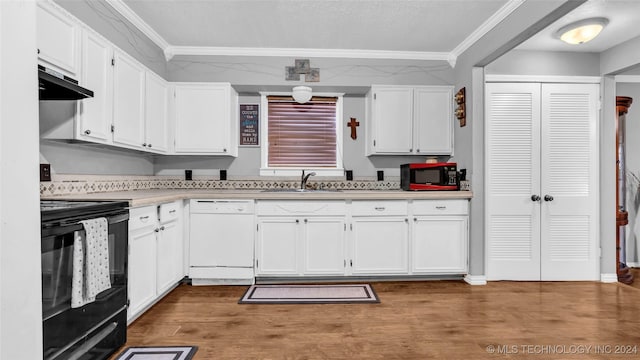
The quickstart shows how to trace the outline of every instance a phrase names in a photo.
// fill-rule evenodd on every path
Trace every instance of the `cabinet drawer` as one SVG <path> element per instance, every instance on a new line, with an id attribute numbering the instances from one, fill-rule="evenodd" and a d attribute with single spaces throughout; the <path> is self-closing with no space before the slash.
<path id="1" fill-rule="evenodd" d="M 195 199 L 190 201 L 190 213 L 210 213 L 233 214 L 254 214 L 254 201 L 250 200 L 221 200 L 205 199 L 197 200 Z"/>
<path id="2" fill-rule="evenodd" d="M 181 201 L 177 201 L 175 202 L 163 204 L 159 206 L 159 219 L 162 224 L 176 220 L 180 218 L 180 214 L 182 210 Z"/>
<path id="3" fill-rule="evenodd" d="M 346 214 L 346 205 L 344 201 L 259 201 L 256 206 L 256 214 L 263 216 L 288 216 L 307 215 L 311 216 L 315 215 L 319 216 L 326 215 L 342 215 Z"/>
<path id="4" fill-rule="evenodd" d="M 408 206 L 406 201 L 353 201 L 352 206 L 352 215 L 357 216 L 391 216 L 395 215 L 400 216 L 405 216 L 408 214 L 407 210 Z"/>
<path id="5" fill-rule="evenodd" d="M 468 215 L 468 200 L 417 200 L 413 202 L 413 215 L 450 215 L 454 214 L 459 215 Z"/>
<path id="6" fill-rule="evenodd" d="M 146 207 L 135 208 L 130 210 L 129 229 L 131 231 L 155 226 L 157 221 L 157 206 L 148 206 Z"/>

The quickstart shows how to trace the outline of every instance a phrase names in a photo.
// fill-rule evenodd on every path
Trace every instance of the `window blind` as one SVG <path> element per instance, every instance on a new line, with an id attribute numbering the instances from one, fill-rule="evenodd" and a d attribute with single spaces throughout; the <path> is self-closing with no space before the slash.
<path id="1" fill-rule="evenodd" d="M 298 167 L 335 168 L 337 163 L 336 112 L 337 97 L 313 97 L 309 102 L 302 104 L 295 102 L 291 97 L 283 96 L 268 96 L 268 167 Z"/>

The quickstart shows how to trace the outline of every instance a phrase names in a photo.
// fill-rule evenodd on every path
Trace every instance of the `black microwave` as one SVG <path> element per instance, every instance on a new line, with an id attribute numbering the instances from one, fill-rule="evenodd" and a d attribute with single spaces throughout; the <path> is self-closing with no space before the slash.
<path id="1" fill-rule="evenodd" d="M 408 191 L 418 191 L 422 190 L 429 191 L 455 191 L 459 190 L 459 179 L 457 171 L 457 163 L 411 163 L 401 165 L 401 189 Z"/>

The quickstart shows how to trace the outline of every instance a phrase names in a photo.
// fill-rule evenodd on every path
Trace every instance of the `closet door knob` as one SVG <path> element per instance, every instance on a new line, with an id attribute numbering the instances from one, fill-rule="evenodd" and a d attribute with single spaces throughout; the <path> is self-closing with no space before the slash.
<path id="1" fill-rule="evenodd" d="M 549 195 L 545 195 L 544 198 L 544 200 L 549 202 L 554 200 L 553 196 Z"/>
<path id="2" fill-rule="evenodd" d="M 536 202 L 541 200 L 541 197 L 538 195 L 532 195 L 531 198 L 532 201 Z"/>

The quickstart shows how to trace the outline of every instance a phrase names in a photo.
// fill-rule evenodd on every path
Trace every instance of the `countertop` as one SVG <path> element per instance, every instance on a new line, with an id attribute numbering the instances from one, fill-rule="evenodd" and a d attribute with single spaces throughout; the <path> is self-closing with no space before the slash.
<path id="1" fill-rule="evenodd" d="M 268 200 L 391 200 L 396 199 L 407 200 L 452 199 L 469 199 L 473 196 L 471 191 L 413 191 L 391 190 L 354 190 L 305 192 L 301 193 L 293 192 L 266 192 L 262 190 L 212 190 L 190 189 L 157 189 L 153 190 L 138 190 L 81 194 L 75 194 L 48 196 L 41 196 L 42 200 L 87 200 L 98 201 L 117 200 L 128 201 L 131 207 L 138 207 L 163 203 L 184 199 L 245 199 Z"/>

